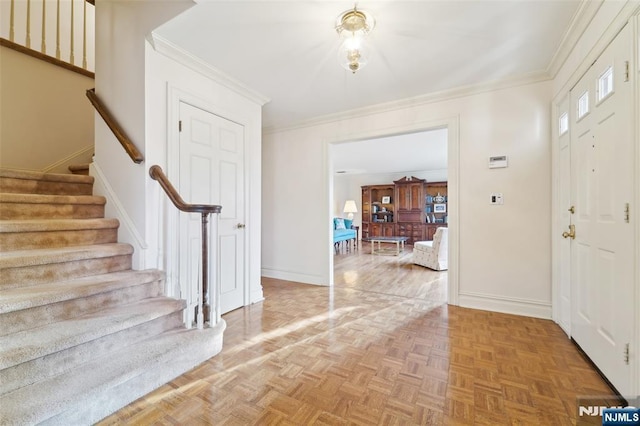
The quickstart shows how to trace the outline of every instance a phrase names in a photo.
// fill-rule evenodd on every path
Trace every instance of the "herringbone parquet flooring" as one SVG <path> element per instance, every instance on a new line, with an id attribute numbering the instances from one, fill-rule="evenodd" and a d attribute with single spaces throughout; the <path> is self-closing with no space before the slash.
<path id="1" fill-rule="evenodd" d="M 610 395 L 611 391 L 559 328 L 551 321 L 455 307 L 444 304 L 446 275 L 411 264 L 408 254 L 398 257 L 375 257 L 362 250 L 336 255 L 335 289 L 267 279 L 263 279 L 266 301 L 224 315 L 228 325 L 221 354 L 104 420 L 101 424 L 213 425 L 468 425 L 570 425 L 576 422 L 576 397 L 583 395 Z"/>

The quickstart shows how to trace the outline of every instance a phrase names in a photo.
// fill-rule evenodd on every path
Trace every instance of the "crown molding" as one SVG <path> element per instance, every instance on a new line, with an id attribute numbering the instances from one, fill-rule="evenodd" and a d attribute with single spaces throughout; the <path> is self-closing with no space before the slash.
<path id="1" fill-rule="evenodd" d="M 243 83 L 233 78 L 194 55 L 153 32 L 148 40 L 157 52 L 162 54 L 218 83 L 244 97 L 262 106 L 270 101 L 268 97 L 250 88 Z"/>
<path id="2" fill-rule="evenodd" d="M 595 1 L 582 1 L 574 14 L 568 27 L 546 70 L 549 75 L 554 79 L 562 67 L 595 16 L 603 3 L 603 0 Z"/>
<path id="3" fill-rule="evenodd" d="M 315 117 L 311 119 L 284 126 L 267 126 L 263 128 L 263 134 L 268 134 L 342 121 L 376 114 L 434 103 L 478 94 L 551 80 L 546 71 L 540 71 L 518 76 L 471 85 L 464 86 L 414 97 L 397 100 L 345 111 Z"/>

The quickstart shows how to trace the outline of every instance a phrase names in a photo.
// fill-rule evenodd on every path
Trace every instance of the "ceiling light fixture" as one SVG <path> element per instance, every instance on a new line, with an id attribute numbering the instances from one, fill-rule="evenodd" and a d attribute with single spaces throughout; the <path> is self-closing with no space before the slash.
<path id="1" fill-rule="evenodd" d="M 366 37 L 373 29 L 375 25 L 375 20 L 371 14 L 365 11 L 359 10 L 354 5 L 354 8 L 346 11 L 339 15 L 337 19 L 335 28 L 338 34 L 343 40 L 338 52 L 339 63 L 346 69 L 354 73 L 367 64 L 370 51 Z"/>

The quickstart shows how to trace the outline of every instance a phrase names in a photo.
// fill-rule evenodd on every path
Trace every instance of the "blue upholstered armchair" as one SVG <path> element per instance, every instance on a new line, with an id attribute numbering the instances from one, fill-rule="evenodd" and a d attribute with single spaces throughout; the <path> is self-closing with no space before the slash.
<path id="1" fill-rule="evenodd" d="M 353 221 L 348 219 L 338 218 L 333 218 L 333 238 L 334 246 L 336 253 L 337 253 L 341 246 L 345 244 L 348 249 L 353 240 L 354 248 L 357 243 L 356 239 L 357 235 L 356 230 L 352 226 Z"/>

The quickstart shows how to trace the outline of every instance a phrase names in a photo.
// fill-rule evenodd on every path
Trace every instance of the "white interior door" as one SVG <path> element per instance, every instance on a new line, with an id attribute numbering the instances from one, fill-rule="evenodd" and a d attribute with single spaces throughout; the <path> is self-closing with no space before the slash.
<path id="1" fill-rule="evenodd" d="M 571 144 L 571 199 L 576 211 L 572 218 L 575 228 L 575 239 L 571 244 L 571 294 L 572 300 L 571 335 L 620 393 L 630 394 L 632 387 L 631 367 L 625 353 L 632 343 L 635 330 L 633 288 L 634 256 L 634 226 L 625 212 L 633 198 L 633 90 L 626 64 L 632 56 L 630 27 L 626 26 L 571 92 L 572 117 Z"/>
<path id="2" fill-rule="evenodd" d="M 245 295 L 245 225 L 244 144 L 244 130 L 243 126 L 181 101 L 180 106 L 180 118 L 181 124 L 179 158 L 179 191 L 188 203 L 217 204 L 223 207 L 218 219 L 217 240 L 212 240 L 210 246 L 210 292 L 215 297 L 215 282 L 218 286 L 221 314 L 245 305 Z M 180 221 L 180 250 L 179 259 L 180 279 L 196 284 L 201 274 L 201 214 L 182 214 Z M 188 295 L 190 303 L 197 298 L 197 293 Z M 212 309 L 216 306 L 212 300 Z M 217 218 L 211 217 L 212 223 Z"/>

